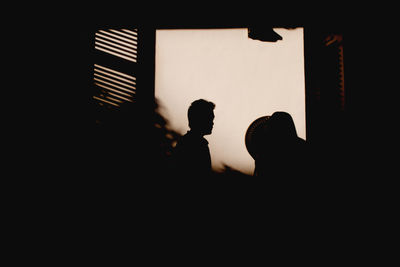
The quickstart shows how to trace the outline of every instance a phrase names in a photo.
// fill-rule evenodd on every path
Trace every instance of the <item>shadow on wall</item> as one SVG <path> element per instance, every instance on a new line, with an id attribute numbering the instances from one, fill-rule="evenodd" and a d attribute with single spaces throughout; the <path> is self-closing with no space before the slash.
<path id="1" fill-rule="evenodd" d="M 132 103 L 128 102 L 124 103 L 117 109 L 108 109 L 104 107 L 99 107 L 96 109 L 95 128 L 93 139 L 93 156 L 94 160 L 93 167 L 95 173 L 102 177 L 113 177 L 117 179 L 140 179 L 153 178 L 174 179 L 174 172 L 172 164 L 172 157 L 174 148 L 181 135 L 174 130 L 168 129 L 167 125 L 168 121 L 159 113 L 159 104 L 156 100 L 150 109 L 148 104 L 145 108 L 137 103 Z M 210 178 L 241 178 L 252 177 L 236 170 L 230 166 L 225 166 L 224 170 L 219 172 L 213 171 Z"/>

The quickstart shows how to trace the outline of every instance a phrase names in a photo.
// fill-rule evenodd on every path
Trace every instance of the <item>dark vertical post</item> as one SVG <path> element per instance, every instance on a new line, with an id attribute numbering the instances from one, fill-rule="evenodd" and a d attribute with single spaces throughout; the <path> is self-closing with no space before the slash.
<path id="1" fill-rule="evenodd" d="M 155 66 L 155 27 L 151 26 L 144 27 L 138 27 L 138 57 L 137 62 L 138 66 L 137 89 L 137 96 L 138 104 L 146 110 L 148 108 L 153 109 L 154 100 Z"/>
<path id="2" fill-rule="evenodd" d="M 157 164 L 154 159 L 155 151 L 157 145 L 155 140 L 154 133 L 155 103 L 155 87 L 155 27 L 151 26 L 142 26 L 138 25 L 138 31 L 137 82 L 136 98 L 137 110 L 136 114 L 139 124 L 137 124 L 136 137 L 140 140 L 136 140 L 137 146 L 135 149 L 138 155 L 137 162 L 141 162 L 136 166 L 142 169 L 142 173 L 148 173 L 151 169 L 151 164 Z"/>
<path id="3" fill-rule="evenodd" d="M 317 123 L 315 120 L 315 114 L 316 103 L 319 97 L 319 88 L 312 85 L 313 79 L 312 75 L 313 71 L 312 59 L 313 61 L 312 53 L 314 49 L 312 39 L 312 29 L 304 26 L 304 63 L 305 79 L 306 113 L 306 137 L 308 142 L 311 143 L 315 142 L 316 133 L 315 132 L 315 124 Z"/>

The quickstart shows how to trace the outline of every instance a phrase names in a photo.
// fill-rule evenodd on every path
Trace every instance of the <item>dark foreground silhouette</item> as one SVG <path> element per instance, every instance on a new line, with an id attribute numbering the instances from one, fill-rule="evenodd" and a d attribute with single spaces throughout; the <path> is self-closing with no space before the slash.
<path id="1" fill-rule="evenodd" d="M 305 174 L 308 155 L 307 142 L 303 139 L 298 137 L 293 119 L 292 119 L 291 115 L 286 112 L 279 111 L 272 114 L 272 116 L 264 124 L 259 127 L 258 131 L 254 133 L 254 147 L 255 151 L 254 155 L 255 159 L 255 176 L 265 178 L 274 178 L 300 176 Z"/>

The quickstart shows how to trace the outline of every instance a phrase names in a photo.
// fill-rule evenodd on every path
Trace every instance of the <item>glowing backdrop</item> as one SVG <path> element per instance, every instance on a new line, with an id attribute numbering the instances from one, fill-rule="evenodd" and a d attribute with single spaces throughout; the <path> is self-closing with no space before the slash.
<path id="1" fill-rule="evenodd" d="M 209 142 L 213 168 L 217 170 L 221 170 L 224 164 L 247 174 L 252 174 L 254 170 L 254 161 L 246 150 L 244 139 L 247 128 L 257 118 L 266 115 L 270 115 L 275 111 L 285 111 L 291 114 L 294 120 L 298 135 L 305 139 L 305 96 L 303 34 L 303 28 L 289 29 L 275 29 L 284 39 L 277 42 L 263 42 L 248 38 L 246 29 L 178 30 L 157 30 L 156 37 L 156 65 L 155 96 L 160 106 L 160 112 L 168 121 L 167 127 L 183 134 L 188 131 L 187 110 L 192 101 L 202 98 L 216 103 L 214 126 L 213 133 L 205 137 Z"/>

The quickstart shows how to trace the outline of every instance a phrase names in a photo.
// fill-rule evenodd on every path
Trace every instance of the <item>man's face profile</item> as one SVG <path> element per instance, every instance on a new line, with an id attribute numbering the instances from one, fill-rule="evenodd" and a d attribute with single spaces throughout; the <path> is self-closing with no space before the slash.
<path id="1" fill-rule="evenodd" d="M 212 131 L 214 123 L 214 118 L 215 118 L 213 110 L 212 112 L 211 110 L 210 115 L 209 113 L 207 117 L 204 117 L 208 119 L 205 122 L 204 131 L 206 136 L 207 135 L 208 135 L 212 133 Z"/>
<path id="2" fill-rule="evenodd" d="M 194 126 L 193 124 L 195 130 L 199 131 L 202 135 L 210 135 L 212 132 L 213 127 L 214 123 L 214 112 L 212 111 L 208 111 L 206 112 L 204 111 L 200 118 L 199 116 L 196 122 Z"/>

